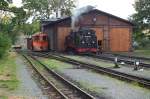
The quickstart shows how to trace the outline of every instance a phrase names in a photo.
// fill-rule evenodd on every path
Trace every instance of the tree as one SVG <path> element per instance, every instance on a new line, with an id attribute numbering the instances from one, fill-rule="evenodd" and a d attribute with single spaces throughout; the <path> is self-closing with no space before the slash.
<path id="1" fill-rule="evenodd" d="M 4 11 L 8 10 L 8 4 L 5 0 L 1 0 L 0 3 L 0 10 L 6 10 Z"/>
<path id="2" fill-rule="evenodd" d="M 49 0 L 50 3 L 53 9 L 52 9 L 55 13 L 56 11 L 56 16 L 58 16 L 59 9 L 61 13 L 61 15 L 65 14 L 66 15 L 71 15 L 71 10 L 75 7 L 75 3 L 74 5 L 75 1 L 73 0 Z"/>
<path id="3" fill-rule="evenodd" d="M 14 43 L 15 42 L 19 32 L 20 32 L 20 27 L 24 24 L 25 20 L 26 16 L 25 18 L 26 13 L 23 8 L 10 7 L 9 4 L 10 2 L 11 4 L 11 0 L 0 0 L 0 58 L 5 54 L 10 47 L 11 43 Z"/>
<path id="4" fill-rule="evenodd" d="M 31 35 L 35 33 L 40 31 L 40 21 L 36 20 L 31 23 L 27 23 L 22 26 L 22 32 L 26 35 Z"/>
<path id="5" fill-rule="evenodd" d="M 146 46 L 144 45 L 148 42 L 150 42 L 150 0 L 137 0 L 136 2 L 135 0 L 134 8 L 135 6 L 136 13 L 131 16 L 130 19 L 135 25 L 134 32 L 134 39 L 142 46 Z"/>
<path id="6" fill-rule="evenodd" d="M 3 55 L 4 56 L 8 49 L 10 48 L 11 42 L 7 34 L 6 36 L 4 33 L 0 33 L 0 57 L 1 59 Z"/>
<path id="7" fill-rule="evenodd" d="M 71 10 L 75 7 L 74 2 L 74 0 L 23 0 L 23 5 L 25 10 L 26 9 L 29 16 L 32 17 L 34 18 L 32 19 L 49 19 L 54 13 L 57 17 L 59 11 L 60 11 L 62 15 L 63 14 L 69 15 L 71 14 Z"/>
<path id="8" fill-rule="evenodd" d="M 137 0 L 134 5 L 135 9 L 137 13 L 133 14 L 132 16 L 132 20 L 138 25 L 140 30 L 145 30 L 150 29 L 150 4 L 150 0 Z M 150 30 L 146 32 L 150 33 Z"/>

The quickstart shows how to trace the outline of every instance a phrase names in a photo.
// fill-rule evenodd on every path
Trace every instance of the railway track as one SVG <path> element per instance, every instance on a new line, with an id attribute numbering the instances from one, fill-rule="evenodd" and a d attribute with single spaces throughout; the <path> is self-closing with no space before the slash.
<path id="1" fill-rule="evenodd" d="M 81 56 L 88 56 L 88 57 L 97 58 L 97 59 L 102 59 L 107 61 L 111 61 L 114 62 L 114 59 L 116 56 L 113 55 L 112 53 L 111 55 L 108 56 L 107 55 L 96 55 L 96 54 L 83 54 Z M 134 65 L 135 64 L 135 60 L 137 60 L 138 58 L 137 59 L 134 59 L 134 57 L 128 57 L 126 56 L 126 57 L 121 57 L 122 56 L 124 56 L 119 54 L 119 55 L 117 54 L 118 56 L 117 57 L 118 57 L 118 62 L 123 62 L 129 65 Z M 140 63 L 139 66 L 144 67 L 144 68 L 150 68 L 150 63 L 144 63 L 144 62 L 140 61 Z M 42 53 L 42 54 L 48 54 L 48 53 Z M 149 58 L 148 59 L 146 58 L 148 60 L 150 61 Z M 119 56 L 120 55 L 120 57 Z M 127 58 L 127 59 L 126 58 Z M 140 58 L 139 58 L 140 59 Z"/>
<path id="2" fill-rule="evenodd" d="M 145 87 L 149 89 L 150 89 L 150 79 L 148 79 L 132 75 L 124 73 L 110 69 L 106 68 L 91 64 L 80 61 L 79 61 L 65 57 L 61 55 L 51 54 L 47 54 L 43 55 L 37 55 L 43 57 L 50 58 L 50 57 L 57 60 L 71 64 L 81 66 L 86 68 L 91 69 L 97 72 L 106 74 L 119 79 L 124 80 L 128 82 L 134 82 L 138 83 L 139 86 Z"/>
<path id="3" fill-rule="evenodd" d="M 131 56 L 119 54 L 111 54 L 113 55 L 122 57 L 129 58 L 137 59 L 141 60 L 145 60 L 150 61 L 150 58 L 144 57 L 135 56 Z"/>
<path id="4" fill-rule="evenodd" d="M 114 58 L 115 58 L 115 56 L 110 56 L 109 57 L 105 55 L 95 55 L 95 54 L 87 54 L 86 56 L 93 57 L 93 58 L 103 59 L 103 60 L 109 60 L 109 61 L 113 61 L 114 62 Z M 132 59 L 132 58 L 129 59 L 128 57 L 127 59 L 116 56 L 118 57 L 118 62 L 123 62 L 129 65 L 134 65 L 135 64 L 135 61 L 134 61 L 135 59 Z M 145 67 L 145 68 L 150 68 L 150 63 L 144 63 L 144 62 L 140 62 L 139 66 Z M 131 59 L 132 59 L 132 60 Z"/>
<path id="5" fill-rule="evenodd" d="M 30 63 L 33 68 L 40 76 L 41 77 L 48 83 L 48 86 L 52 86 L 51 87 L 53 90 L 52 94 L 54 98 L 55 99 L 95 99 L 94 96 L 91 95 L 87 93 L 69 81 L 64 78 L 60 75 L 54 71 L 50 69 L 45 65 L 35 58 L 36 57 L 30 56 L 31 59 L 25 55 L 23 55 L 28 62 Z M 34 61 L 36 62 L 44 68 L 44 72 L 43 69 L 41 72 L 38 68 L 37 63 L 36 66 L 33 62 Z M 52 79 L 47 78 L 49 77 Z M 31 60 L 32 58 L 32 61 Z"/>

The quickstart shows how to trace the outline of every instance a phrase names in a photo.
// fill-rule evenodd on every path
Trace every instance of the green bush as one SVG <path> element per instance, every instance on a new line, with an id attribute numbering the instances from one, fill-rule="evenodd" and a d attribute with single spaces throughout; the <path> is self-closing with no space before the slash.
<path id="1" fill-rule="evenodd" d="M 11 41 L 9 37 L 3 33 L 0 33 L 0 57 L 1 59 L 3 55 L 4 56 L 10 47 L 11 45 Z"/>

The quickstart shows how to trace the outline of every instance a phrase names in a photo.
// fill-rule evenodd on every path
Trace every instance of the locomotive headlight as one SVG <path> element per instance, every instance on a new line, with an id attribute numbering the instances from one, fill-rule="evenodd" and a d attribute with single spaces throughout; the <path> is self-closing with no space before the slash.
<path id="1" fill-rule="evenodd" d="M 93 44 L 96 42 L 92 41 Z"/>
<path id="2" fill-rule="evenodd" d="M 83 41 L 80 43 L 84 44 L 86 42 Z"/>
<path id="3" fill-rule="evenodd" d="M 89 31 L 88 34 L 91 34 Z"/>

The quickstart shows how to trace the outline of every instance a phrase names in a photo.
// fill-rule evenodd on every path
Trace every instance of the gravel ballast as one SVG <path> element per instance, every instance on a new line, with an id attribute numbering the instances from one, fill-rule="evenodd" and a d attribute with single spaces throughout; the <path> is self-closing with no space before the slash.
<path id="1" fill-rule="evenodd" d="M 73 68 L 76 66 L 68 66 L 69 64 L 61 62 L 57 63 L 57 64 L 52 61 L 53 59 L 42 58 L 40 59 L 44 64 L 48 64 L 49 68 L 52 68 L 61 74 L 62 74 L 73 81 L 78 85 L 84 89 L 88 90 L 89 91 L 98 97 L 104 97 L 101 99 L 150 99 L 150 90 L 149 90 L 145 88 L 140 87 L 135 83 L 133 83 L 131 84 L 117 79 L 109 77 L 109 76 L 96 73 L 90 70 L 78 68 Z M 57 65 L 57 68 L 53 68 L 54 67 L 56 67 L 53 65 Z M 60 68 L 62 69 L 59 69 Z"/>
<path id="2" fill-rule="evenodd" d="M 33 79 L 31 75 L 32 75 L 28 68 L 29 68 L 28 66 L 24 64 L 23 60 L 21 58 L 23 57 L 19 57 L 16 59 L 16 63 L 18 66 L 17 71 L 17 75 L 19 82 L 20 80 L 20 84 L 19 87 L 10 95 L 10 99 L 12 96 L 12 98 L 16 98 L 18 99 L 19 96 L 19 99 L 48 99 L 48 96 L 44 95 L 42 91 L 38 86 L 34 80 Z"/>
<path id="3" fill-rule="evenodd" d="M 80 83 L 82 86 L 87 87 L 84 89 L 89 89 L 99 94 L 101 98 L 102 97 L 105 97 L 107 99 L 150 99 L 150 91 L 147 89 L 141 87 L 135 86 L 137 85 L 127 83 L 104 75 L 100 75 L 96 73 L 94 73 L 88 70 L 82 69 L 65 69 L 62 73 L 75 81 Z"/>

